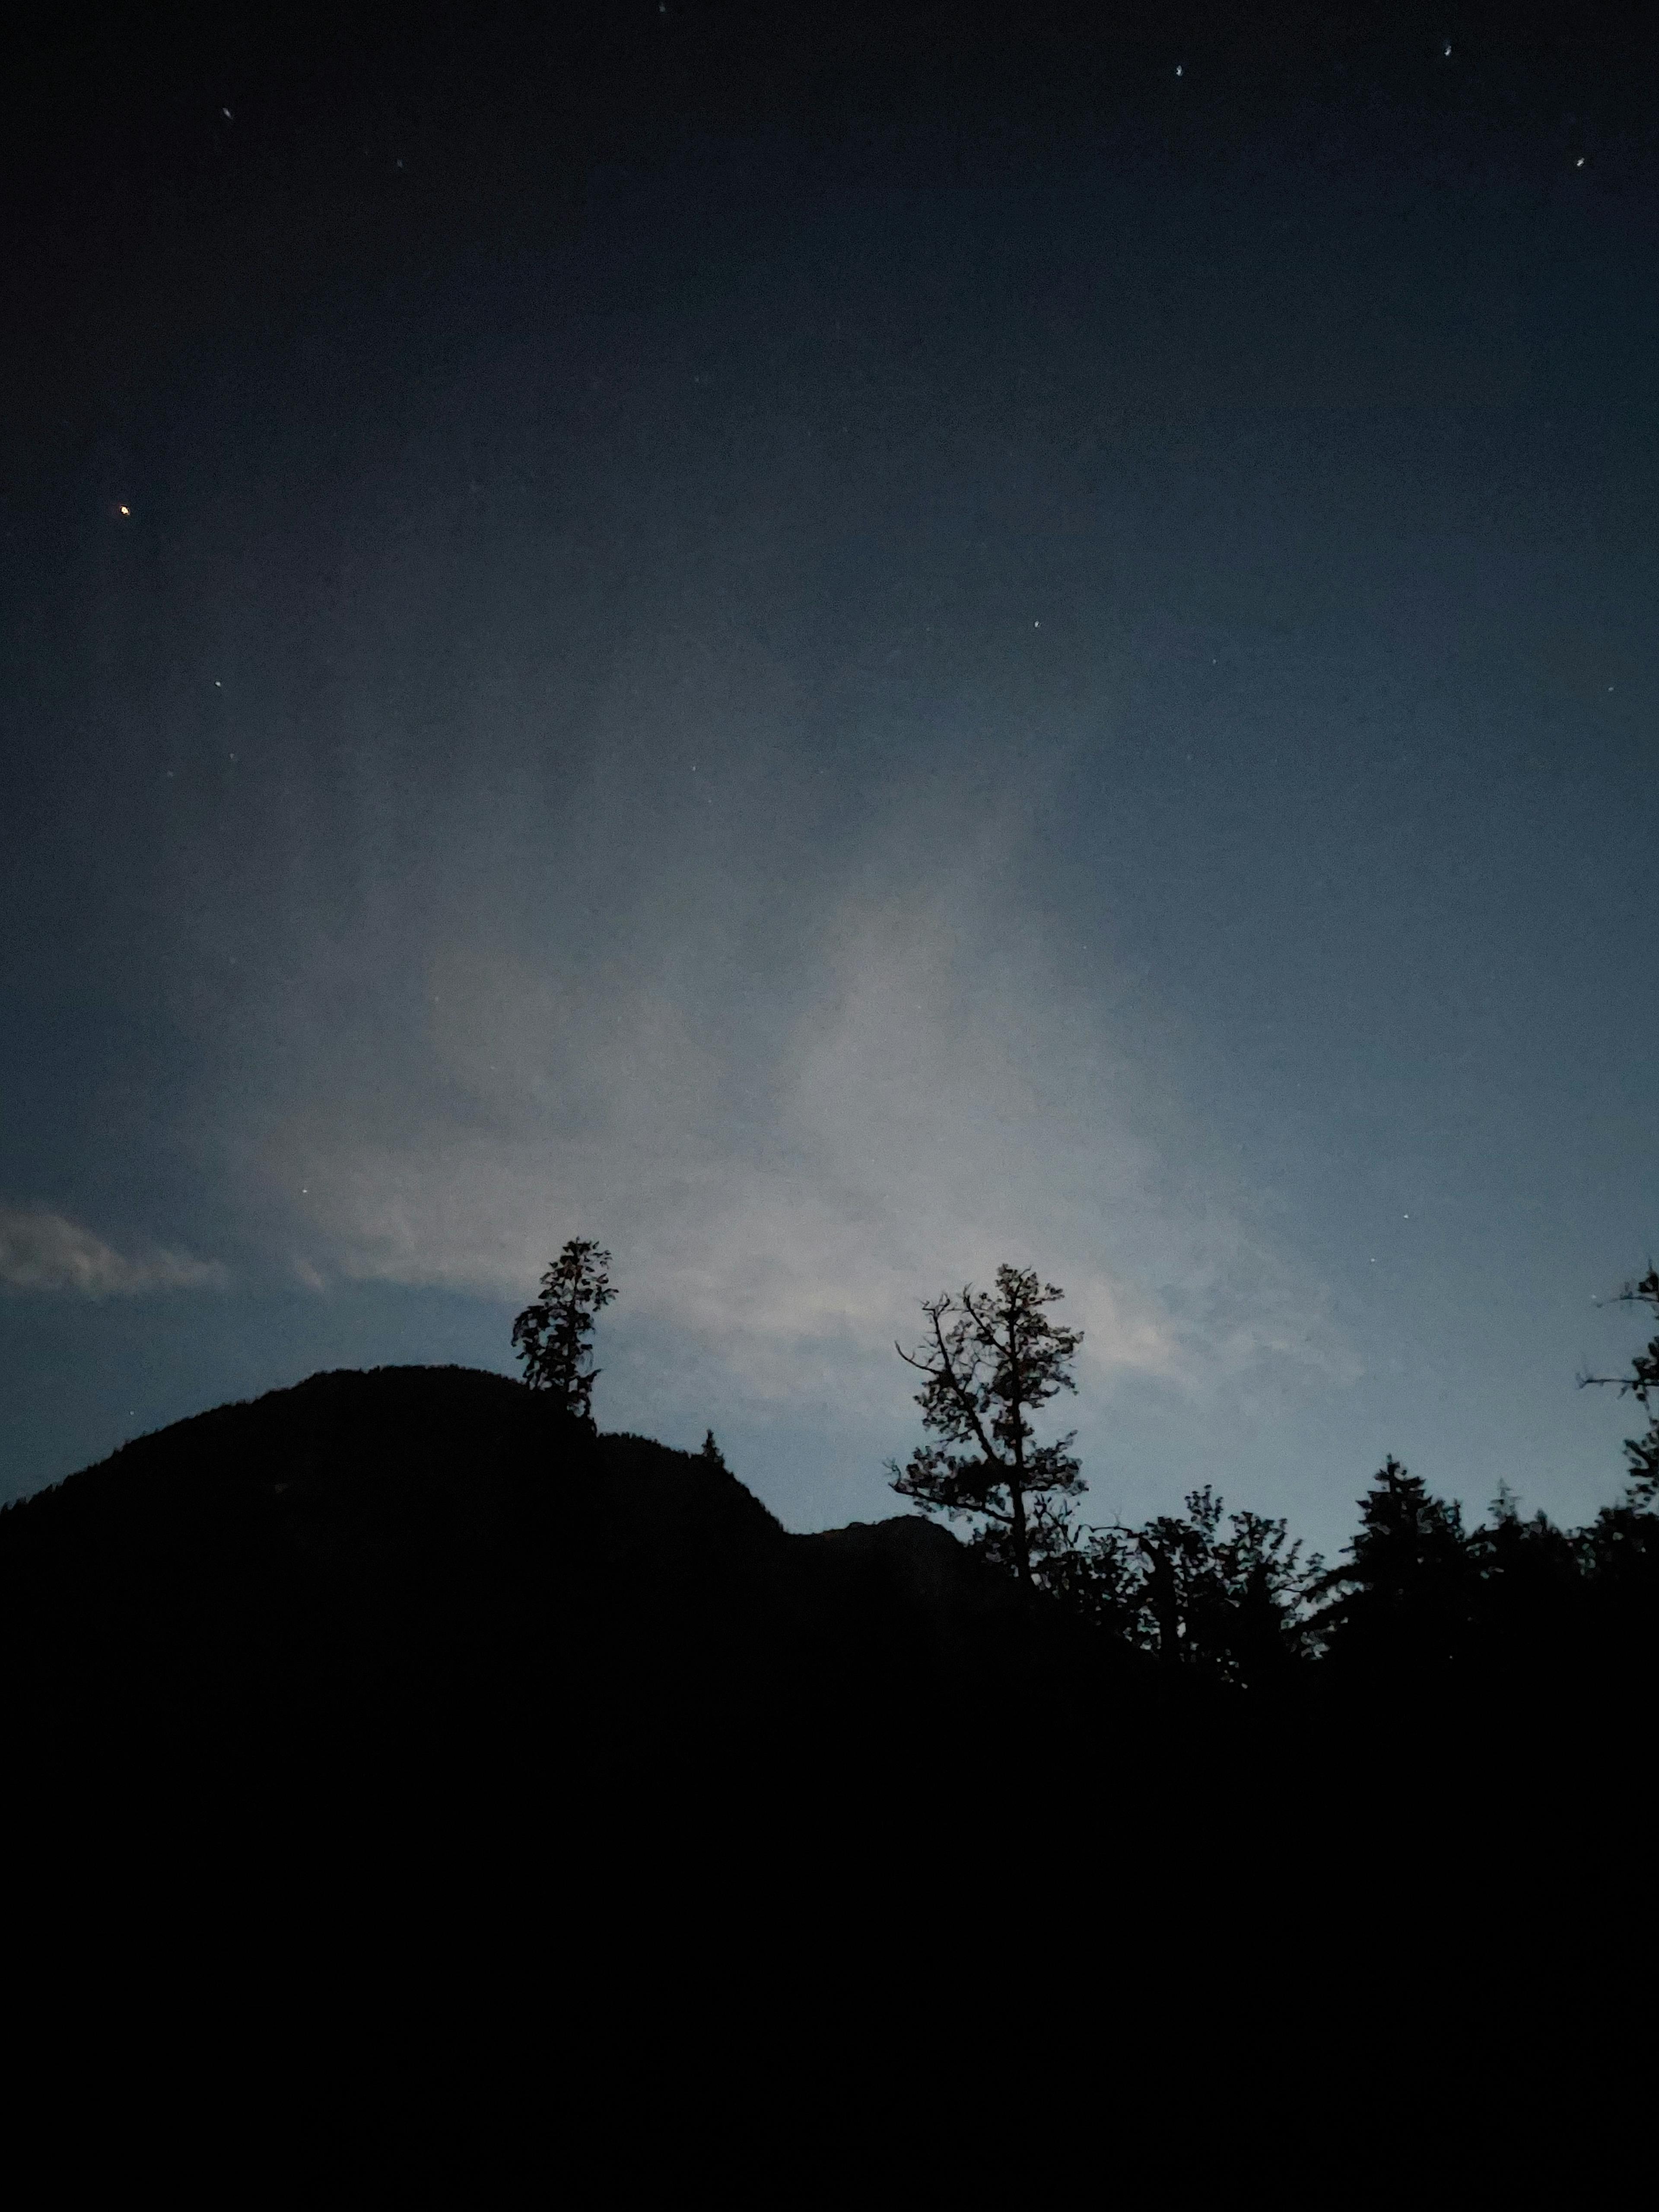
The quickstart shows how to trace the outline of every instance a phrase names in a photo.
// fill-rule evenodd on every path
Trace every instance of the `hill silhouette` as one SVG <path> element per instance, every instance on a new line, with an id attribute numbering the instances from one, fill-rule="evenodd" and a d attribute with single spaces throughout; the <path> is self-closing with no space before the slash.
<path id="1" fill-rule="evenodd" d="M 1452 1514 L 1389 1463 L 1330 1620 L 1329 1648 L 1241 1687 L 1030 1592 L 940 1526 L 910 1516 L 806 1535 L 787 1532 L 718 1457 L 593 1429 L 517 1380 L 463 1368 L 337 1371 L 175 1424 L 0 1514 L 0 1629 L 13 1781 L 42 1804 L 90 1808 L 90 1830 L 156 1808 L 249 1806 L 307 1835 L 325 1807 L 397 1805 L 423 1825 L 510 1821 L 538 1833 L 550 1802 L 636 1824 L 640 1808 L 749 1806 L 751 1819 L 828 1818 L 953 1802 L 980 1827 L 1054 1801 L 1098 1855 L 1135 1836 L 1166 1857 L 1204 1848 L 1283 1857 L 1298 1805 L 1376 1837 L 1405 1819 L 1444 1825 L 1458 1806 L 1522 1833 L 1637 1787 L 1631 1756 L 1654 1656 L 1654 1516 L 1611 1508 L 1586 1540 L 1511 1518 L 1463 1537 Z"/>
<path id="2" fill-rule="evenodd" d="M 332 1371 L 155 1432 L 0 1515 L 0 1644 L 21 1747 L 59 1773 L 118 1771 L 146 1787 L 163 1773 L 258 1791 L 276 1777 L 364 1780 L 426 1768 L 507 1772 L 554 1758 L 628 1771 L 895 1753 L 925 1744 L 937 1753 L 1036 1711 L 1057 1726 L 1108 1694 L 1121 1704 L 1158 1693 L 1140 1655 L 1108 1651 L 1042 1613 L 945 1529 L 912 1516 L 809 1535 L 789 1534 L 716 1456 L 684 1453 L 633 1434 L 597 1434 L 519 1382 L 459 1367 Z"/>

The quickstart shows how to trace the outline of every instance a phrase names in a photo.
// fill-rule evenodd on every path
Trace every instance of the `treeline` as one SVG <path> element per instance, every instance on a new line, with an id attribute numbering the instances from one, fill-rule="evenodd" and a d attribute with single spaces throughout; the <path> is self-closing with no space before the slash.
<path id="1" fill-rule="evenodd" d="M 1646 1433 L 1626 1443 L 1627 1486 L 1586 1528 L 1563 1530 L 1502 1490 L 1479 1526 L 1466 1528 L 1462 1510 L 1390 1456 L 1359 1502 L 1359 1530 L 1336 1565 L 1304 1555 L 1283 1520 L 1226 1508 L 1210 1485 L 1189 1493 L 1184 1514 L 1157 1516 L 1139 1528 L 1083 1522 L 1079 1503 L 1085 1488 L 1069 1435 L 1039 1443 L 1031 1416 L 1074 1383 L 1069 1370 L 1081 1338 L 1052 1316 L 1064 1293 L 1028 1271 L 1004 1266 L 988 1293 L 965 1289 L 926 1304 L 929 1336 L 904 1358 L 925 1377 L 916 1401 L 935 1437 L 891 1473 L 897 1492 L 970 1525 L 974 1547 L 1066 1611 L 1176 1668 L 1248 1688 L 1284 1684 L 1315 1660 L 1341 1676 L 1383 1683 L 1448 1671 L 1563 1674 L 1646 1634 L 1659 1607 L 1659 1335 L 1637 1358 L 1628 1376 L 1580 1378 L 1617 1384 L 1650 1416 Z M 1659 1272 L 1652 1269 L 1620 1295 L 1659 1315 Z"/>
<path id="2" fill-rule="evenodd" d="M 923 1304 L 928 1332 L 902 1358 L 923 1377 L 916 1399 L 929 1439 L 889 1468 L 896 1493 L 957 1525 L 971 1552 L 1024 1589 L 1031 1601 L 1190 1677 L 1255 1691 L 1304 1681 L 1316 1662 L 1324 1677 L 1387 1686 L 1448 1674 L 1564 1681 L 1588 1668 L 1625 1664 L 1659 1615 L 1659 1335 L 1638 1354 L 1628 1376 L 1580 1377 L 1631 1395 L 1650 1419 L 1645 1433 L 1627 1442 L 1624 1492 L 1582 1529 L 1561 1529 L 1540 1512 L 1527 1516 L 1503 1486 L 1478 1525 L 1390 1455 L 1359 1502 L 1359 1529 L 1335 1565 L 1305 1552 L 1283 1520 L 1234 1510 L 1207 1484 L 1187 1496 L 1184 1514 L 1157 1516 L 1138 1527 L 1088 1522 L 1081 1507 L 1087 1489 L 1070 1433 L 1040 1441 L 1035 1420 L 1054 1398 L 1076 1389 L 1071 1367 L 1083 1337 L 1054 1316 L 1065 1293 L 1030 1270 L 1003 1265 L 991 1290 L 964 1289 Z M 541 1298 L 520 1317 L 514 1333 L 532 1383 L 551 1390 L 590 1425 L 592 1322 L 612 1296 L 608 1255 L 591 1242 L 572 1241 L 544 1280 Z M 1659 1271 L 1652 1268 L 1619 1296 L 1659 1316 Z"/>
<path id="3" fill-rule="evenodd" d="M 1224 1508 L 1208 1486 L 1188 1495 L 1183 1516 L 1158 1516 L 1139 1528 L 1074 1528 L 1036 1565 L 1035 1583 L 1061 1607 L 1168 1665 L 1245 1688 L 1286 1687 L 1314 1662 L 1349 1680 L 1390 1689 L 1427 1676 L 1462 1674 L 1559 1680 L 1619 1658 L 1659 1621 L 1659 1517 L 1651 1486 L 1636 1482 L 1582 1529 L 1562 1529 L 1541 1512 L 1525 1516 L 1503 1489 L 1480 1524 L 1466 1528 L 1462 1510 L 1390 1456 L 1359 1501 L 1360 1528 L 1336 1566 L 1302 1557 L 1284 1522 Z"/>

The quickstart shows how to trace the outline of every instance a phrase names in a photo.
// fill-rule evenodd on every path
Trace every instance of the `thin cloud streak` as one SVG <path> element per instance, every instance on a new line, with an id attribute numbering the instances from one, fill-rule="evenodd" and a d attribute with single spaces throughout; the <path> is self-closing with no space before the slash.
<path id="1" fill-rule="evenodd" d="M 125 1255 L 85 1227 L 44 1207 L 0 1208 L 0 1285 L 14 1291 L 70 1294 L 95 1300 L 184 1290 L 224 1289 L 228 1279 L 223 1265 L 158 1246 L 137 1257 Z"/>

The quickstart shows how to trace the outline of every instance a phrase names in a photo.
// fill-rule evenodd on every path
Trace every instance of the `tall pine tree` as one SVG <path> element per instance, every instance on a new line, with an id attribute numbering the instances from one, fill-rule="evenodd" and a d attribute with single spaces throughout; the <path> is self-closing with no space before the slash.
<path id="1" fill-rule="evenodd" d="M 925 1379 L 916 1399 L 926 1426 L 944 1441 L 917 1447 L 904 1468 L 890 1461 L 893 1489 L 927 1509 L 979 1522 L 976 1544 L 1031 1589 L 1034 1562 L 1066 1547 L 1069 1502 L 1086 1488 L 1071 1449 L 1075 1431 L 1046 1443 L 1037 1443 L 1030 1417 L 1061 1391 L 1075 1390 L 1069 1366 L 1083 1336 L 1053 1322 L 1048 1311 L 1065 1293 L 1030 1271 L 1004 1264 L 991 1291 L 964 1290 L 923 1304 L 931 1334 L 914 1353 L 895 1348 Z"/>

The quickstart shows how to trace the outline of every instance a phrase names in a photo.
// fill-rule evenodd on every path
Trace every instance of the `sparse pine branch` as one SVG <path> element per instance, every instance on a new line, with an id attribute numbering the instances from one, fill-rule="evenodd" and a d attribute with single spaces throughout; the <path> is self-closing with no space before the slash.
<path id="1" fill-rule="evenodd" d="M 1629 1498 L 1638 1507 L 1650 1508 L 1659 1500 L 1659 1409 L 1654 1402 L 1659 1395 L 1659 1334 L 1633 1356 L 1630 1374 L 1614 1376 L 1582 1373 L 1577 1378 L 1579 1387 L 1613 1385 L 1621 1395 L 1630 1395 L 1650 1414 L 1646 1435 L 1626 1439 L 1625 1449 L 1630 1470 Z M 1659 1269 L 1650 1262 L 1646 1274 L 1625 1285 L 1612 1303 L 1644 1304 L 1659 1316 Z"/>

